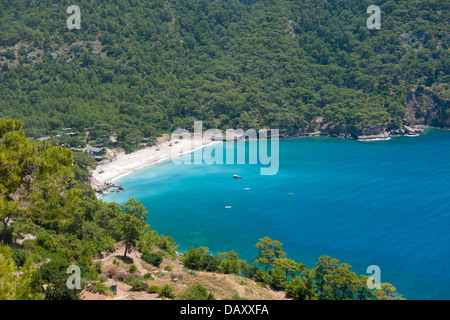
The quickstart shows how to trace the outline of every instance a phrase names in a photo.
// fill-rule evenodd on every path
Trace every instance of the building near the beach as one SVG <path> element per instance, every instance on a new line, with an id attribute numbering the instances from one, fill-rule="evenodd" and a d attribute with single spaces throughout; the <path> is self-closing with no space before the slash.
<path id="1" fill-rule="evenodd" d="M 84 152 L 90 155 L 97 156 L 102 156 L 106 153 L 106 149 L 102 147 L 102 148 L 97 147 L 93 147 L 89 146 L 84 149 Z"/>

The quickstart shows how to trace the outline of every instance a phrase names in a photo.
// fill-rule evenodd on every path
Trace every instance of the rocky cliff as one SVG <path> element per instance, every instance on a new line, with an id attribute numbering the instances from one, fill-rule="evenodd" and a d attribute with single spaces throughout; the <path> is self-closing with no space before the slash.
<path id="1" fill-rule="evenodd" d="M 422 86 L 412 89 L 407 92 L 405 101 L 406 111 L 400 125 L 395 121 L 391 121 L 387 123 L 368 126 L 344 125 L 331 125 L 321 118 L 314 121 L 304 128 L 295 129 L 291 128 L 280 130 L 280 138 L 288 138 L 308 136 L 328 136 L 361 140 L 387 139 L 392 136 L 405 135 L 418 135 L 423 133 L 424 128 L 434 127 L 441 128 L 450 128 L 450 95 L 448 90 L 444 90 L 445 84 L 438 87 L 430 88 L 426 88 Z"/>
<path id="2" fill-rule="evenodd" d="M 361 140 L 366 140 L 387 139 L 392 136 L 405 135 L 418 135 L 423 133 L 423 129 L 428 126 L 415 124 L 409 125 L 398 125 L 393 122 L 389 122 L 389 123 L 365 127 L 361 127 L 353 125 L 345 125 L 331 126 L 327 125 L 319 126 L 310 126 L 305 129 L 293 130 L 295 129 L 280 130 L 280 138 L 288 138 L 308 136 L 327 136 L 343 138 L 347 138 Z"/>
<path id="3" fill-rule="evenodd" d="M 420 125 L 425 125 L 435 127 L 450 127 L 450 103 L 449 90 L 444 90 L 443 85 L 438 90 L 434 91 L 433 88 L 426 88 L 422 86 L 408 92 L 406 98 L 406 105 L 407 111 L 405 117 L 411 124 Z M 440 92 L 438 94 L 434 92 Z"/>

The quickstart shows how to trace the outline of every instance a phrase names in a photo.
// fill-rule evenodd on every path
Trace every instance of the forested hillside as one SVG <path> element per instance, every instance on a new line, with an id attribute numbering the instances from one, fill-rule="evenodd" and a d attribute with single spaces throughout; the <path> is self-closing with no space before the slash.
<path id="1" fill-rule="evenodd" d="M 27 135 L 37 137 L 47 135 L 49 131 L 68 127 L 79 132 L 89 132 L 88 141 L 108 143 L 109 132 L 115 131 L 120 145 L 132 151 L 144 137 L 153 138 L 180 127 L 192 128 L 194 119 L 204 120 L 204 127 L 233 128 L 279 128 L 293 132 L 306 131 L 317 118 L 331 127 L 342 125 L 368 126 L 390 122 L 399 125 L 407 123 L 423 123 L 444 126 L 449 124 L 449 57 L 448 52 L 450 3 L 442 0 L 389 0 L 385 1 L 359 0 L 268 0 L 264 1 L 156 0 L 75 1 L 81 12 L 81 29 L 68 29 L 66 25 L 68 2 L 52 0 L 0 1 L 0 115 L 25 120 L 24 128 Z M 437 110 L 440 120 L 429 119 L 425 121 L 416 114 L 416 101 L 430 101 L 429 107 Z M 365 10 L 374 3 L 381 8 L 381 29 L 367 29 L 366 22 L 370 15 Z"/>

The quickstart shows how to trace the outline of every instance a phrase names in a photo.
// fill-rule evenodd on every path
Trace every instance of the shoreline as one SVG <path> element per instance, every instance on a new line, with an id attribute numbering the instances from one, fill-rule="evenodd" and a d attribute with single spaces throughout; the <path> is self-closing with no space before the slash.
<path id="1" fill-rule="evenodd" d="M 361 129 L 349 127 L 344 128 L 340 128 L 340 130 L 331 130 L 327 127 L 318 129 L 310 132 L 308 131 L 280 132 L 279 139 L 281 140 L 312 137 L 327 137 L 354 140 L 364 142 L 387 140 L 389 140 L 394 137 L 406 136 L 409 137 L 416 137 L 425 134 L 428 129 L 439 129 L 450 130 L 450 128 L 435 127 L 427 125 L 412 125 L 393 128 L 389 128 L 383 125 L 378 125 L 380 126 L 369 127 Z"/>
<path id="2" fill-rule="evenodd" d="M 97 165 L 96 169 L 91 172 L 90 183 L 97 195 L 103 195 L 109 191 L 109 189 L 116 187 L 115 182 L 117 180 L 146 167 L 170 160 L 172 158 L 181 156 L 220 142 L 220 141 L 197 139 L 173 139 L 175 140 L 164 141 L 151 147 L 147 147 L 129 154 L 121 152 L 109 162 Z"/>
<path id="3" fill-rule="evenodd" d="M 144 168 L 169 160 L 173 157 L 176 157 L 191 153 L 216 143 L 222 142 L 222 140 L 217 141 L 213 140 L 197 139 L 175 139 L 171 140 L 163 136 L 161 142 L 151 147 L 147 147 L 129 154 L 122 152 L 109 162 L 98 164 L 96 168 L 91 174 L 90 183 L 97 195 L 102 196 L 109 192 L 111 188 L 120 187 L 115 185 L 115 181 Z M 389 140 L 393 137 L 405 136 L 416 137 L 426 133 L 427 129 L 432 129 L 435 127 L 425 126 L 414 126 L 414 128 L 403 132 L 392 132 L 380 134 L 361 136 L 355 139 L 348 136 L 342 136 L 321 132 L 316 132 L 304 135 L 293 135 L 277 136 L 281 140 L 285 140 L 318 136 L 336 138 L 352 139 L 363 142 Z"/>

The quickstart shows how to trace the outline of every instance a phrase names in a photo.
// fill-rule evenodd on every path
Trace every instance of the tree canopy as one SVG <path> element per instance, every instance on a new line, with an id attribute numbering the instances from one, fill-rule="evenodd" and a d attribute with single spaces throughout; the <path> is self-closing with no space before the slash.
<path id="1" fill-rule="evenodd" d="M 203 120 L 205 128 L 255 128 L 267 127 L 302 131 L 320 118 L 330 126 L 349 125 L 365 126 L 393 121 L 399 123 L 405 122 L 405 95 L 423 85 L 448 100 L 449 60 L 448 52 L 449 28 L 445 20 L 449 13 L 449 2 L 432 0 L 387 0 L 381 2 L 381 29 L 368 30 L 366 23 L 369 0 L 332 1 L 328 0 L 217 1 L 201 0 L 143 1 L 78 1 L 82 19 L 81 29 L 68 29 L 65 3 L 54 1 L 29 1 L 22 0 L 0 4 L 0 75 L 0 115 L 26 120 L 24 130 L 28 136 L 38 137 L 59 134 L 64 127 L 83 133 L 68 143 L 75 144 L 89 143 L 111 145 L 109 134 L 115 131 L 119 145 L 129 152 L 139 148 L 142 143 L 151 143 L 157 136 L 181 128 L 192 129 L 194 120 Z M 439 106 L 446 109 L 449 103 Z"/>
<path id="2" fill-rule="evenodd" d="M 1 229 L 0 262 L 0 299 L 48 299 L 52 300 L 69 299 L 80 299 L 80 290 L 70 290 L 66 285 L 68 266 L 74 263 L 81 268 L 84 282 L 97 279 L 99 272 L 93 263 L 93 257 L 100 253 L 112 250 L 116 244 L 122 242 L 126 247 L 125 253 L 135 246 L 142 251 L 149 251 L 156 247 L 166 252 L 170 256 L 175 256 L 176 245 L 172 238 L 158 234 L 149 227 L 147 209 L 137 200 L 131 197 L 126 204 L 106 203 L 96 198 L 91 186 L 78 179 L 74 171 L 78 166 L 93 164 L 82 157 L 76 164 L 69 148 L 54 146 L 47 142 L 35 141 L 25 137 L 21 121 L 0 118 L 0 225 Z M 47 291 L 43 291 L 43 285 L 47 285 Z"/>

